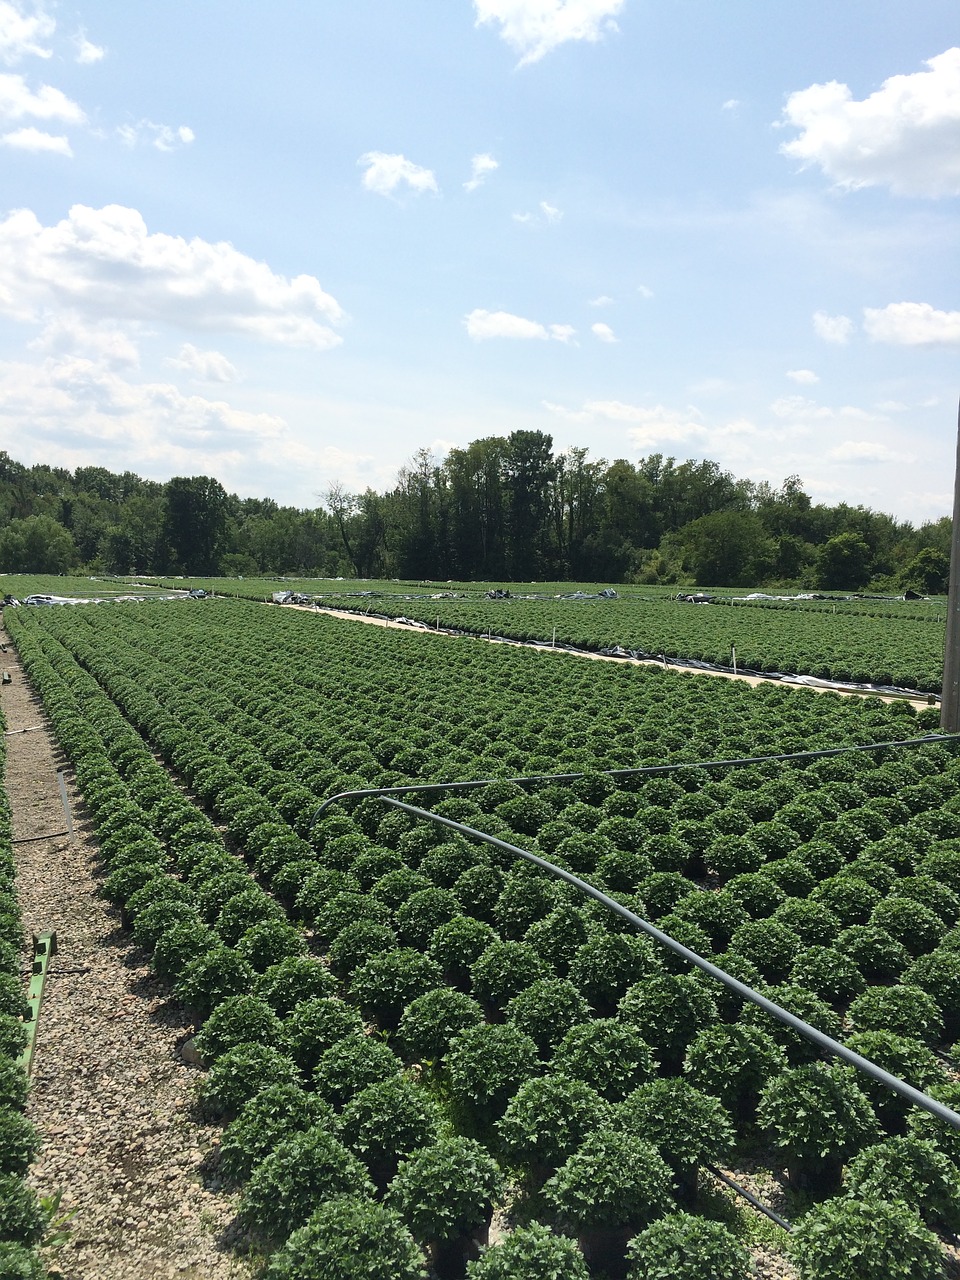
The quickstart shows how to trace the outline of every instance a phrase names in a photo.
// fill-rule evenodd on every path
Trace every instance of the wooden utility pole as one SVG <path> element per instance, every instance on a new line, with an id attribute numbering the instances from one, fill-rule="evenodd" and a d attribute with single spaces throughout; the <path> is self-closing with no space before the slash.
<path id="1" fill-rule="evenodd" d="M 941 729 L 945 732 L 955 733 L 960 731 L 960 411 L 958 413 L 957 458 L 951 543 L 951 559 L 948 598 L 944 664 L 941 704 Z"/>

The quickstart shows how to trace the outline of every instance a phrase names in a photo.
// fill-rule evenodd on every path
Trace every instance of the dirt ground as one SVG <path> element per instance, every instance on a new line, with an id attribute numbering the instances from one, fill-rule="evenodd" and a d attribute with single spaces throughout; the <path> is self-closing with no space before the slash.
<path id="1" fill-rule="evenodd" d="M 221 1131 L 198 1123 L 190 1112 L 197 1070 L 182 1062 L 177 1047 L 193 1031 L 181 1006 L 170 998 L 166 984 L 150 975 L 146 956 L 120 928 L 118 912 L 97 894 L 100 877 L 96 843 L 69 771 L 4 631 L 0 641 L 9 644 L 2 663 L 13 677 L 0 696 L 7 732 L 6 788 L 11 802 L 19 900 L 28 942 L 31 934 L 55 929 L 59 951 L 51 963 L 39 1023 L 29 1114 L 45 1140 L 29 1179 L 42 1196 L 63 1193 L 62 1212 L 72 1212 L 68 1243 L 45 1259 L 53 1275 L 68 1280 L 154 1280 L 183 1276 L 191 1280 L 238 1280 L 251 1272 L 218 1242 L 235 1209 L 230 1198 L 204 1188 L 198 1168 Z M 63 834 L 69 825 L 58 783 L 57 771 L 64 769 L 74 837 Z"/>

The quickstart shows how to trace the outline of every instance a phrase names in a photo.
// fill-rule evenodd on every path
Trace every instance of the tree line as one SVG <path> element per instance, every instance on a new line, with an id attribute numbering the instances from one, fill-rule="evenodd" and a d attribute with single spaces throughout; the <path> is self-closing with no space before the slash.
<path id="1" fill-rule="evenodd" d="M 593 581 L 741 586 L 777 585 L 854 590 L 872 585 L 932 593 L 946 590 L 951 523 L 948 517 L 918 527 L 862 506 L 814 504 L 796 475 L 777 486 L 736 478 L 710 460 L 677 460 L 655 453 L 636 461 L 593 459 L 585 447 L 555 452 L 550 434 L 517 430 L 506 437 L 488 436 L 436 458 L 426 449 L 418 451 L 386 492 L 350 492 L 341 484 L 329 485 L 313 510 L 282 506 L 271 499 L 239 498 L 209 476 L 175 477 L 163 483 L 98 467 L 26 467 L 0 452 L 0 572 L 62 573 L 72 571 L 208 576 L 331 576 L 476 581 Z"/>

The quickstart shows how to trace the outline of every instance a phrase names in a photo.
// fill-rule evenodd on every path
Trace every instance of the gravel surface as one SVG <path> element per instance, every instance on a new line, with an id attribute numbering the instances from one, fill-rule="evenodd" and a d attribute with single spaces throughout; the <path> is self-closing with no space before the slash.
<path id="1" fill-rule="evenodd" d="M 199 1166 L 218 1140 L 221 1129 L 198 1124 L 190 1109 L 198 1071 L 181 1060 L 177 1047 L 194 1031 L 183 1008 L 170 997 L 167 985 L 151 975 L 145 955 L 120 928 L 118 912 L 96 894 L 100 879 L 95 840 L 68 772 L 67 785 L 75 835 L 14 844 L 18 870 L 18 895 L 27 934 L 56 929 L 59 950 L 51 965 L 40 1019 L 29 1114 L 46 1140 L 29 1178 L 42 1196 L 63 1191 L 63 1211 L 75 1210 L 68 1243 L 46 1259 L 53 1275 L 71 1280 L 153 1280 L 174 1276 L 194 1280 L 238 1280 L 251 1274 L 250 1267 L 224 1249 L 221 1238 L 234 1213 L 235 1199 L 203 1185 Z M 41 731 L 8 735 L 6 787 L 11 801 L 14 840 L 63 831 L 67 825 L 56 773 L 68 765 L 45 726 Z M 47 722 L 11 647 L 3 658 L 14 680 L 1 691 L 8 732 Z"/>

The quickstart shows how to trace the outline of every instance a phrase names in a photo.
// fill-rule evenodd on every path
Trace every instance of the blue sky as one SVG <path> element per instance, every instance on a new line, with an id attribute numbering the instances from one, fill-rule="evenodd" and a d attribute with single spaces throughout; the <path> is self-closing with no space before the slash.
<path id="1" fill-rule="evenodd" d="M 385 488 L 417 448 L 445 449 L 520 428 L 549 431 L 558 449 L 586 445 L 595 458 L 710 457 L 737 475 L 775 483 L 797 473 L 817 501 L 861 503 L 918 522 L 951 510 L 957 392 L 960 157 L 960 67 L 955 4 L 933 0 L 908 8 L 899 0 L 809 0 L 802 5 L 694 0 L 278 0 L 268 8 L 216 0 L 38 5 L 0 0 L 0 447 L 24 462 L 104 466 L 154 477 L 209 473 L 238 493 L 314 507 L 328 485 Z"/>

